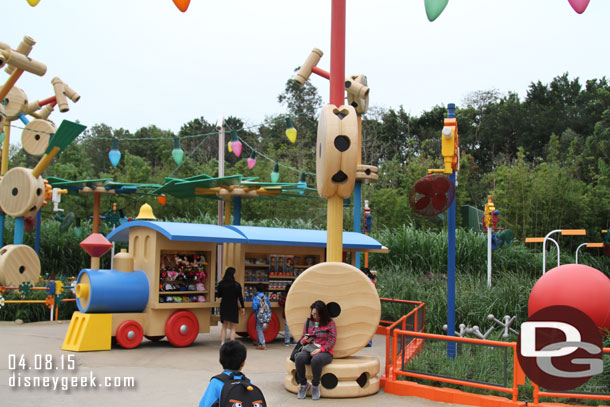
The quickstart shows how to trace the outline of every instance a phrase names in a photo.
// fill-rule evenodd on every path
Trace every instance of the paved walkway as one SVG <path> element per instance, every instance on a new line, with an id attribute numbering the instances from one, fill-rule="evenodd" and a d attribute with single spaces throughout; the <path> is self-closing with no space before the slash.
<path id="1" fill-rule="evenodd" d="M 114 407 L 127 406 L 168 407 L 197 405 L 211 376 L 219 373 L 221 369 L 218 359 L 220 329 L 214 326 L 209 334 L 201 334 L 192 346 L 185 348 L 174 348 L 166 341 L 156 343 L 145 341 L 137 349 L 129 350 L 114 347 L 111 351 L 66 353 L 60 349 L 68 326 L 68 321 L 60 322 L 43 322 L 18 325 L 11 322 L 0 322 L 0 404 L 4 407 L 28 407 L 33 406 L 56 407 Z M 411 407 L 456 406 L 413 397 L 404 397 L 387 394 L 381 391 L 371 396 L 353 399 L 297 400 L 295 395 L 286 391 L 283 386 L 285 372 L 284 361 L 291 348 L 285 347 L 281 339 L 269 345 L 266 351 L 256 350 L 249 341 L 244 340 L 248 347 L 248 356 L 244 371 L 263 391 L 269 406 L 312 406 L 320 407 L 335 406 L 407 406 Z M 374 355 L 380 358 L 382 365 L 385 357 L 385 337 L 375 336 L 373 347 L 361 350 L 358 354 Z M 134 377 L 135 388 L 116 388 L 102 387 L 107 376 L 112 382 L 127 377 Z M 94 376 L 97 387 L 77 387 L 66 390 L 61 389 L 74 377 L 88 381 Z M 40 380 L 45 377 L 50 377 L 46 388 L 42 382 L 35 386 L 26 387 L 26 378 Z M 29 363 L 24 371 L 18 365 L 21 354 Z M 10 370 L 11 355 L 16 355 L 16 370 Z M 51 370 L 45 370 L 46 358 L 52 359 Z M 74 370 L 69 369 L 69 357 L 75 360 Z M 53 390 L 53 379 L 57 382 L 57 389 Z M 10 386 L 13 376 L 15 381 L 14 387 Z M 64 368 L 60 367 L 63 356 Z"/>

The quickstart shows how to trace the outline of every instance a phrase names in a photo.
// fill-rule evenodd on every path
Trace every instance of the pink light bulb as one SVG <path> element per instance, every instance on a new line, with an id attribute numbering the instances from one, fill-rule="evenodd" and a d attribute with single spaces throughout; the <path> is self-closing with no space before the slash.
<path id="1" fill-rule="evenodd" d="M 232 141 L 231 144 L 231 148 L 234 154 L 238 157 L 239 157 L 242 151 L 242 143 L 239 141 Z"/>
<path id="2" fill-rule="evenodd" d="M 581 14 L 585 11 L 588 6 L 590 0 L 568 0 L 573 9 L 579 14 Z"/>
<path id="3" fill-rule="evenodd" d="M 256 158 L 248 158 L 247 161 L 247 165 L 249 170 L 253 169 L 256 164 Z"/>

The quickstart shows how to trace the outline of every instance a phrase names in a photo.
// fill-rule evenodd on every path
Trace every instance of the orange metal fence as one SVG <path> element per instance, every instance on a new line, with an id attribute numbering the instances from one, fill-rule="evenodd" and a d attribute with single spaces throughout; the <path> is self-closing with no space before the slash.
<path id="1" fill-rule="evenodd" d="M 610 400 L 610 394 L 575 392 L 544 392 L 533 382 L 533 402 L 519 401 L 519 386 L 525 385 L 526 377 L 518 362 L 516 343 L 449 336 L 424 333 L 425 321 L 425 304 L 421 302 L 389 299 L 381 299 L 383 304 L 401 304 L 409 310 L 395 322 L 381 320 L 377 333 L 386 335 L 386 350 L 385 371 L 380 382 L 386 393 L 421 397 L 436 401 L 486 407 L 545 406 L 551 405 L 540 402 L 540 398 L 587 399 Z M 504 349 L 504 384 L 490 383 L 464 378 L 460 378 L 426 372 L 422 372 L 406 369 L 407 364 L 424 349 L 424 341 L 440 341 L 457 347 L 468 344 L 491 348 Z M 422 379 L 462 386 L 464 390 L 424 385 L 407 379 Z M 498 396 L 478 394 L 466 391 L 470 388 L 477 388 L 507 394 L 510 398 Z M 610 348 L 603 348 L 604 357 L 610 357 Z M 511 352 L 512 372 L 507 361 L 509 352 Z"/>

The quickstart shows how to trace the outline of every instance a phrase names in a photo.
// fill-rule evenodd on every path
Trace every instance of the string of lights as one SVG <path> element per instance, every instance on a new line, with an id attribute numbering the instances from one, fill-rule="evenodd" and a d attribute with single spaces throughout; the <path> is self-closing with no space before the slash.
<path id="1" fill-rule="evenodd" d="M 112 141 L 112 147 L 108 154 L 110 162 L 113 166 L 117 166 L 120 161 L 121 153 L 118 146 L 119 142 L 146 141 L 155 141 L 172 140 L 174 147 L 172 151 L 172 156 L 177 165 L 169 176 L 177 172 L 183 163 L 184 152 L 180 145 L 180 141 L 190 139 L 199 138 L 203 137 L 203 139 L 187 156 L 187 160 L 195 153 L 210 136 L 219 135 L 221 131 L 211 131 L 213 132 L 179 136 L 157 137 L 96 137 L 97 140 Z M 231 141 L 228 142 L 228 150 L 233 153 L 238 157 L 241 155 L 242 143 L 246 145 L 251 151 L 248 161 L 248 169 L 253 169 L 256 164 L 256 156 L 258 155 L 275 164 L 274 170 L 271 174 L 272 183 L 279 181 L 279 167 L 298 173 L 303 177 L 304 174 L 314 176 L 316 174 L 309 172 L 300 170 L 289 165 L 283 164 L 259 151 L 246 142 L 242 137 L 239 137 L 238 132 L 250 131 L 270 124 L 270 120 L 266 119 L 265 122 L 249 126 L 245 126 L 240 129 L 235 130 L 227 126 L 231 133 Z M 286 125 L 285 133 L 290 142 L 295 143 L 297 136 L 297 131 L 292 122 L 291 118 L 284 115 L 271 119 L 271 123 L 280 120 L 284 120 Z M 16 118 L 7 116 L 4 112 L 0 112 L 0 114 L 10 120 L 4 125 L 24 130 L 27 128 L 13 123 Z M 308 113 L 302 112 L 293 115 L 297 117 L 308 115 Z M 38 132 L 51 135 L 53 134 L 38 129 Z M 0 135 L 0 140 L 4 139 L 4 131 Z"/>

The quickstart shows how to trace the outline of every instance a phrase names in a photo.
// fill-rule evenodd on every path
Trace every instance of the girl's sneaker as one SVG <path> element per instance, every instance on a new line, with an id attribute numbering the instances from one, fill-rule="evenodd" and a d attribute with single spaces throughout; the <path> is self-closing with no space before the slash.
<path id="1" fill-rule="evenodd" d="M 297 395 L 297 399 L 303 399 L 306 397 L 307 393 L 307 391 L 311 388 L 311 384 L 309 383 L 308 383 L 304 385 L 300 385 L 298 394 Z"/>

